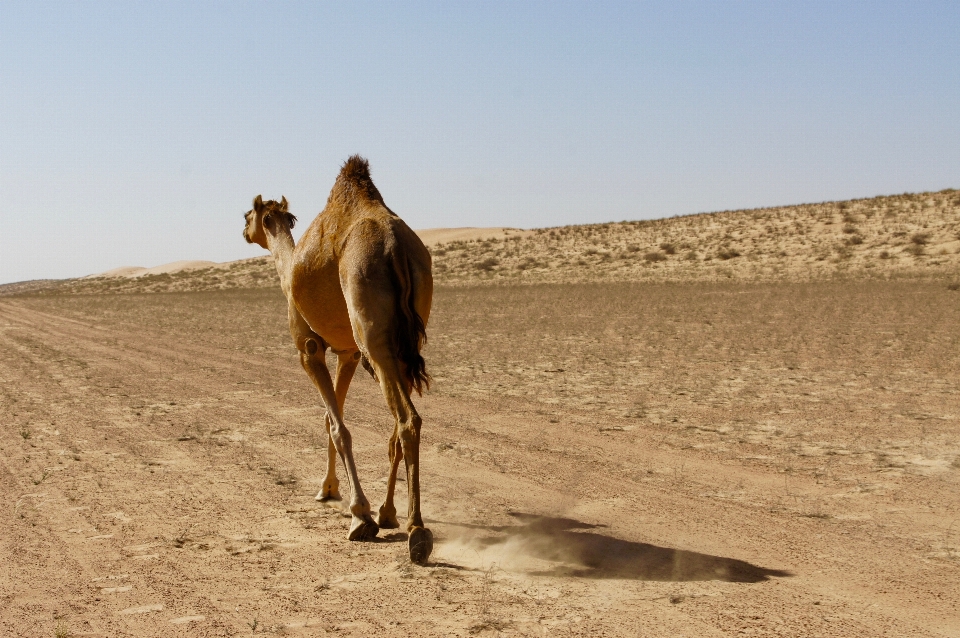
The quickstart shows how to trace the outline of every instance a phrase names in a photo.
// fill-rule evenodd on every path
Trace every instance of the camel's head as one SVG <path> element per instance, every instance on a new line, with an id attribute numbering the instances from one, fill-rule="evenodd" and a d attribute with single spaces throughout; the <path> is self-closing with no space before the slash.
<path id="1" fill-rule="evenodd" d="M 268 250 L 267 235 L 275 236 L 279 232 L 289 232 L 294 226 L 297 218 L 288 211 L 288 203 L 284 196 L 279 203 L 273 200 L 264 202 L 259 194 L 253 201 L 253 208 L 245 214 L 246 225 L 242 234 L 248 243 L 255 243 Z"/>

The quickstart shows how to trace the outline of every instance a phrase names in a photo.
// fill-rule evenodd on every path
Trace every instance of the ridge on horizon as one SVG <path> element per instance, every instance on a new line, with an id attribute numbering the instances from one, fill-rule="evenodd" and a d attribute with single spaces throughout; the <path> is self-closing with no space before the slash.
<path id="1" fill-rule="evenodd" d="M 417 230 L 434 255 L 434 276 L 439 284 L 552 283 L 593 281 L 818 279 L 841 274 L 845 276 L 929 275 L 948 274 L 960 268 L 960 190 L 945 189 L 935 192 L 909 193 L 816 203 L 691 214 L 645 220 L 580 224 L 529 229 L 464 227 Z M 276 278 L 268 255 L 227 262 L 180 261 L 147 269 L 124 267 L 78 279 L 40 280 L 0 286 L 4 290 L 61 287 L 87 290 L 91 287 L 118 292 L 131 286 L 145 290 L 200 290 L 267 285 Z"/>

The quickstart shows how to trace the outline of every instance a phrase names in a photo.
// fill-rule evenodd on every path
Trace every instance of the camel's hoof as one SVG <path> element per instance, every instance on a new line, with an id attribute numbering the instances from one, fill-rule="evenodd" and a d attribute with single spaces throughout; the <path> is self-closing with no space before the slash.
<path id="1" fill-rule="evenodd" d="M 354 516 L 348 537 L 349 541 L 369 541 L 374 539 L 377 535 L 380 528 L 372 519 L 366 520 Z"/>
<path id="2" fill-rule="evenodd" d="M 433 549 L 433 536 L 431 530 L 421 527 L 415 527 L 410 531 L 408 541 L 410 560 L 419 565 L 425 565 L 431 554 Z"/>
<path id="3" fill-rule="evenodd" d="M 398 529 L 400 526 L 395 512 L 391 513 L 386 512 L 381 508 L 378 515 L 378 524 L 381 529 Z"/>
<path id="4" fill-rule="evenodd" d="M 319 492 L 315 498 L 316 501 L 325 502 L 331 500 L 342 500 L 338 489 L 330 489 L 324 488 Z"/>

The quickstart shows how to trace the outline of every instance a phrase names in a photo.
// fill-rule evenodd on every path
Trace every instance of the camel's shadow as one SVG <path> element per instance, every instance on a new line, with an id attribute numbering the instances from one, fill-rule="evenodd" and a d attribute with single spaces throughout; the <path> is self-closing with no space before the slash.
<path id="1" fill-rule="evenodd" d="M 441 524 L 486 531 L 492 533 L 469 541 L 483 548 L 509 545 L 513 551 L 523 553 L 532 558 L 557 563 L 552 569 L 527 571 L 533 575 L 646 580 L 651 581 L 696 581 L 717 580 L 730 582 L 753 583 L 765 581 L 772 577 L 791 576 L 789 572 L 764 568 L 740 560 L 624 540 L 590 530 L 596 529 L 602 526 L 583 523 L 573 519 L 541 516 L 519 513 L 511 513 L 521 524 L 509 526 L 487 526 L 437 522 Z"/>

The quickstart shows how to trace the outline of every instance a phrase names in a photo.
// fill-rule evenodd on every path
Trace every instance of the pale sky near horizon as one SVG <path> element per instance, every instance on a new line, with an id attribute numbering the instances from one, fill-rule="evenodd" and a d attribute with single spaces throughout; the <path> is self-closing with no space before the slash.
<path id="1" fill-rule="evenodd" d="M 264 253 L 241 239 L 242 217 L 254 196 L 287 197 L 303 228 L 322 208 L 341 163 L 354 152 L 366 156 L 386 203 L 414 228 L 469 226 L 535 227 L 634 219 L 960 187 L 960 2 L 429 2 L 415 3 L 1 2 L 0 10 L 0 282 L 80 276 L 126 265 L 152 266 L 182 259 L 232 260 Z"/>

